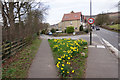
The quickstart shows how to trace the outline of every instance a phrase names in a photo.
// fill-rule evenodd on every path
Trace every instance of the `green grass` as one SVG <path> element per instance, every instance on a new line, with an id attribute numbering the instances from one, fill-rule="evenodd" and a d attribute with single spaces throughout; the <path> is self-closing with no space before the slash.
<path id="1" fill-rule="evenodd" d="M 118 27 L 118 24 L 114 24 L 116 25 L 107 25 L 111 28 L 120 29 L 120 27 Z"/>
<path id="2" fill-rule="evenodd" d="M 8 61 L 13 60 L 9 63 L 6 61 L 3 65 L 2 72 L 2 78 L 26 78 L 27 76 L 28 71 L 33 59 L 34 59 L 35 55 L 37 52 L 41 42 L 41 40 L 37 39 L 35 39 L 32 43 L 32 44 L 23 49 L 20 53 L 17 53 L 14 57 L 13 55 L 12 59 L 8 60 Z"/>
<path id="3" fill-rule="evenodd" d="M 69 73 L 69 75 L 65 76 L 61 75 L 61 71 L 60 73 L 59 68 L 56 67 L 58 71 L 59 76 L 63 78 L 84 78 L 85 74 L 85 71 L 86 67 L 85 67 L 88 50 L 88 48 L 84 49 L 85 45 L 87 48 L 87 46 L 85 43 L 83 46 L 82 44 L 80 48 L 79 46 L 79 50 L 77 54 L 76 52 L 72 54 L 73 57 L 69 60 L 65 60 L 68 62 L 70 62 L 70 68 L 71 68 L 75 71 L 74 75 L 73 73 Z M 77 40 L 59 40 L 61 41 L 57 40 L 60 42 L 56 43 L 55 44 L 54 40 L 48 40 L 51 48 L 53 52 L 53 56 L 55 60 L 55 64 L 59 61 L 58 58 L 59 58 L 65 54 L 68 54 L 63 52 L 64 51 L 66 51 L 70 49 L 69 47 L 66 47 L 66 43 L 67 44 L 71 47 L 69 44 L 71 43 L 67 42 L 68 41 L 72 41 L 70 42 L 74 44 L 73 46 L 75 46 L 74 42 L 75 41 Z M 53 45 L 59 45 L 59 48 L 56 49 L 52 48 L 55 46 Z M 81 56 L 82 51 L 83 52 L 87 54 L 85 56 Z M 65 43 L 65 45 L 59 44 L 61 43 Z M 60 49 L 61 47 L 61 50 L 58 51 L 58 49 Z M 68 69 L 69 71 L 71 70 L 69 69 Z"/>

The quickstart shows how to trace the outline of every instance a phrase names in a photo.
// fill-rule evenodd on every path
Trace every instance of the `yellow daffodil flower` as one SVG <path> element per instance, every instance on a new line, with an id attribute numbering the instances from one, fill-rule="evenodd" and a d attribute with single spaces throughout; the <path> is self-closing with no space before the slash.
<path id="1" fill-rule="evenodd" d="M 61 65 L 64 67 L 64 64 Z"/>
<path id="2" fill-rule="evenodd" d="M 63 70 L 63 68 L 60 69 Z"/>
<path id="3" fill-rule="evenodd" d="M 74 73 L 74 70 L 72 70 L 72 73 Z"/>
<path id="4" fill-rule="evenodd" d="M 63 60 L 60 58 L 58 58 L 58 60 Z"/>
<path id="5" fill-rule="evenodd" d="M 67 73 L 69 73 L 68 70 Z"/>
<path id="6" fill-rule="evenodd" d="M 67 58 L 70 59 L 70 57 Z"/>

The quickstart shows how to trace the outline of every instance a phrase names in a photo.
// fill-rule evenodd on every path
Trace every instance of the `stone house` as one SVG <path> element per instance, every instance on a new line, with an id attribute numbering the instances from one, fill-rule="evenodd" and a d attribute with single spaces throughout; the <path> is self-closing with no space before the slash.
<path id="1" fill-rule="evenodd" d="M 79 27 L 84 24 L 86 19 L 85 18 L 82 14 L 81 12 L 76 12 L 76 13 L 72 11 L 71 13 L 65 14 L 64 15 L 61 22 L 59 23 L 58 24 L 58 28 L 63 31 L 65 31 L 66 28 L 70 26 L 73 26 L 76 33 L 77 32 L 79 31 Z"/>

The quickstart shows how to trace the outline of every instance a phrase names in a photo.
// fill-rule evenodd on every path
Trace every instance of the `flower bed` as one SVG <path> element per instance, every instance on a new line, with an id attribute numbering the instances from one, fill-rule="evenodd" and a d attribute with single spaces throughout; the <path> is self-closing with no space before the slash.
<path id="1" fill-rule="evenodd" d="M 54 53 L 53 54 L 55 60 L 56 66 L 58 70 L 59 74 L 60 77 L 65 78 L 78 77 L 80 77 L 78 78 L 83 77 L 85 68 L 85 59 L 87 56 L 88 49 L 87 48 L 87 43 L 86 41 L 81 39 L 82 40 L 78 40 L 64 39 L 50 39 L 52 40 L 48 40 L 52 49 Z"/>

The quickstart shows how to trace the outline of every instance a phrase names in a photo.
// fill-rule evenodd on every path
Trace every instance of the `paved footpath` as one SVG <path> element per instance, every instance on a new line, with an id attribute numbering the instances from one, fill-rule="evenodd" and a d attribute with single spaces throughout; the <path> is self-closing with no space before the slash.
<path id="1" fill-rule="evenodd" d="M 86 79 L 87 78 L 118 78 L 118 60 L 113 54 L 108 51 L 108 49 L 106 49 L 104 45 L 99 45 L 101 44 L 97 45 L 94 45 L 94 43 L 91 47 L 90 45 L 88 49 L 89 52 L 87 62 Z"/>
<path id="2" fill-rule="evenodd" d="M 53 58 L 51 49 L 47 40 L 48 39 L 43 39 L 42 41 L 39 49 L 38 52 L 35 57 L 29 71 L 28 78 L 57 78 L 57 73 L 56 68 L 54 63 L 54 59 Z"/>

